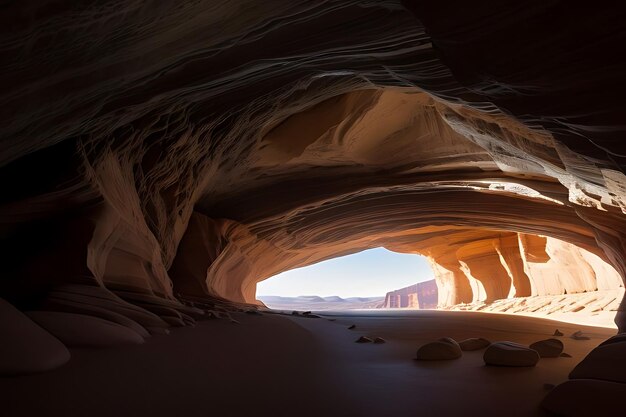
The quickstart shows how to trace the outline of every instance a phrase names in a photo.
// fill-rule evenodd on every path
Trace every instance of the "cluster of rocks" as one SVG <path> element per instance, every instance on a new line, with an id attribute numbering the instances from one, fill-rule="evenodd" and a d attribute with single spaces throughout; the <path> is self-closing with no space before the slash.
<path id="1" fill-rule="evenodd" d="M 320 316 L 312 313 L 311 311 L 305 311 L 303 312 L 295 311 L 296 310 L 292 311 L 291 315 L 300 317 L 311 318 L 320 318 Z"/>
<path id="2" fill-rule="evenodd" d="M 0 332 L 4 336 L 0 346 L 0 375 L 18 375 L 52 370 L 66 363 L 72 357 L 68 348 L 79 347 L 95 348 L 141 344 L 154 335 L 168 335 L 171 328 L 193 326 L 201 319 L 228 319 L 232 322 L 239 323 L 229 315 L 236 310 L 256 315 L 261 313 L 205 304 L 170 300 L 143 293 L 135 293 L 121 290 L 113 292 L 103 287 L 86 285 L 73 284 L 55 288 L 50 292 L 36 310 L 21 311 L 5 300 L 0 299 Z"/>
<path id="3" fill-rule="evenodd" d="M 551 390 L 542 403 L 543 408 L 556 414 L 567 416 L 585 416 L 598 415 L 598 405 L 601 405 L 602 415 L 624 415 L 623 399 L 626 395 L 626 333 L 619 333 L 602 343 L 590 352 L 569 374 L 569 380 L 557 386 Z M 585 340 L 585 336 L 577 332 L 571 336 L 574 340 Z M 579 401 L 580 398 L 592 398 L 594 401 Z"/>
<path id="4" fill-rule="evenodd" d="M 463 355 L 463 351 L 474 351 L 484 349 L 483 359 L 486 365 L 520 367 L 535 366 L 541 358 L 572 357 L 563 353 L 564 346 L 561 340 L 553 338 L 537 341 L 528 346 L 508 341 L 491 342 L 483 338 L 470 338 L 458 342 L 450 337 L 446 337 L 424 344 L 417 350 L 416 359 L 422 361 L 434 361 L 458 359 Z"/>
<path id="5" fill-rule="evenodd" d="M 355 343 L 372 343 L 379 344 L 386 343 L 385 339 L 381 337 L 376 337 L 360 336 L 356 341 L 355 339 Z M 352 330 L 356 328 L 356 324 L 353 324 L 349 326 L 348 325 L 347 329 Z"/>

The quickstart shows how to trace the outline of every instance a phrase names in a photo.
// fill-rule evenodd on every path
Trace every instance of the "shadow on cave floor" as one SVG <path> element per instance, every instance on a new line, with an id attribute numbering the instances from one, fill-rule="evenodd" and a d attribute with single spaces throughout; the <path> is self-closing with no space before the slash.
<path id="1" fill-rule="evenodd" d="M 71 362 L 57 370 L 42 374 L 0 379 L 4 416 L 188 416 L 356 416 L 475 415 L 542 416 L 538 404 L 545 395 L 544 383 L 557 384 L 567 379 L 567 374 L 592 348 L 616 332 L 610 329 L 587 327 L 535 318 L 465 312 L 415 311 L 408 314 L 396 311 L 375 314 L 362 312 L 332 313 L 317 319 L 265 313 L 261 315 L 233 314 L 239 324 L 224 320 L 199 321 L 197 326 L 175 329 L 170 336 L 153 336 L 143 345 L 101 349 L 73 349 Z M 414 362 L 415 350 L 422 343 L 446 336 L 458 339 L 474 336 L 528 343 L 551 336 L 556 327 L 565 333 L 565 349 L 573 358 L 542 359 L 536 367 L 528 369 L 487 368 L 483 365 L 482 352 L 466 352 L 461 359 L 438 364 Z M 378 345 L 353 343 L 361 335 L 382 337 L 388 342 Z M 585 341 L 572 340 L 566 336 L 580 329 L 592 338 Z"/>

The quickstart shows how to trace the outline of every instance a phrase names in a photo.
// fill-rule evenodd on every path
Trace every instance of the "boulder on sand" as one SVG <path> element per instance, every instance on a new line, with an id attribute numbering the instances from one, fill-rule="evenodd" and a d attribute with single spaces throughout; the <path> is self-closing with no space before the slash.
<path id="1" fill-rule="evenodd" d="M 361 336 L 354 342 L 359 343 L 370 343 L 374 341 L 370 338 L 365 336 Z"/>
<path id="2" fill-rule="evenodd" d="M 552 338 L 535 342 L 530 345 L 529 348 L 537 351 L 541 358 L 552 358 L 559 357 L 563 351 L 564 347 L 563 343 L 557 339 Z"/>
<path id="3" fill-rule="evenodd" d="M 457 342 L 450 338 L 442 338 L 437 341 L 428 343 L 420 347 L 417 351 L 416 359 L 419 360 L 430 361 L 459 359 L 462 355 L 461 348 Z"/>
<path id="4" fill-rule="evenodd" d="M 571 335 L 571 337 L 572 339 L 577 340 L 590 340 L 590 337 L 586 336 L 580 330 L 575 332 Z"/>
<path id="5" fill-rule="evenodd" d="M 623 399 L 626 395 L 626 384 L 606 381 L 587 379 L 568 380 L 567 381 L 555 387 L 544 399 L 541 404 L 543 408 L 559 416 L 576 417 L 603 416 L 616 416 L 624 414 L 624 406 Z"/>
<path id="6" fill-rule="evenodd" d="M 483 338 L 469 338 L 462 341 L 458 342 L 460 347 L 462 351 L 473 351 L 482 349 L 487 347 L 492 343 L 488 340 Z"/>
<path id="7" fill-rule="evenodd" d="M 534 350 L 517 343 L 506 341 L 492 343 L 486 350 L 483 357 L 486 365 L 521 367 L 535 366 L 539 360 L 540 357 L 537 351 Z"/>
<path id="8" fill-rule="evenodd" d="M 595 348 L 573 369 L 569 375 L 570 379 L 597 379 L 623 383 L 626 383 L 626 341 L 621 342 L 617 342 L 601 345 Z"/>

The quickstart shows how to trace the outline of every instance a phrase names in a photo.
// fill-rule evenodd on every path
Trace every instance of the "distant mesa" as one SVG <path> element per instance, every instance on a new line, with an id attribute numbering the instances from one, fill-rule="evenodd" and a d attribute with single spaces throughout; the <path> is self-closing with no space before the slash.
<path id="1" fill-rule="evenodd" d="M 384 297 L 356 297 L 344 298 L 337 296 L 330 296 L 324 297 L 308 295 L 306 296 L 291 297 L 273 296 L 258 296 L 258 299 L 270 308 L 278 310 L 312 310 L 314 311 L 327 310 L 373 309 L 382 308 L 384 301 Z"/>
<path id="2" fill-rule="evenodd" d="M 438 291 L 435 279 L 422 282 L 404 288 L 389 292 L 386 295 L 383 308 L 401 308 L 424 309 L 436 309 L 438 301 Z"/>
<path id="3" fill-rule="evenodd" d="M 296 298 L 303 300 L 311 302 L 321 302 L 325 301 L 324 298 L 318 296 L 312 295 L 308 295 L 310 296 L 299 296 Z"/>

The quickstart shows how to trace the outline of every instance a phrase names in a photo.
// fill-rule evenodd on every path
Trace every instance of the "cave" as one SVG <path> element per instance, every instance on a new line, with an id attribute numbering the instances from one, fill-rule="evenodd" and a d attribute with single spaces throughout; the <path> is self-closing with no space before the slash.
<path id="1" fill-rule="evenodd" d="M 0 119 L 0 246 L 3 264 L 0 286 L 0 409 L 3 416 L 207 416 L 278 415 L 326 416 L 413 415 L 618 415 L 626 388 L 626 207 L 625 82 L 626 8 L 567 2 L 369 1 L 103 1 L 29 0 L 2 4 Z M 437 310 L 346 315 L 278 314 L 256 299 L 257 283 L 284 271 L 377 247 L 426 256 L 433 268 L 438 293 Z M 529 312 L 550 296 L 572 311 L 612 312 L 614 327 L 598 327 L 505 313 Z M 488 338 L 490 345 L 439 361 L 431 355 L 460 354 L 458 340 Z M 566 356 L 543 358 L 556 342 Z M 517 354 L 514 367 L 498 362 Z"/>

